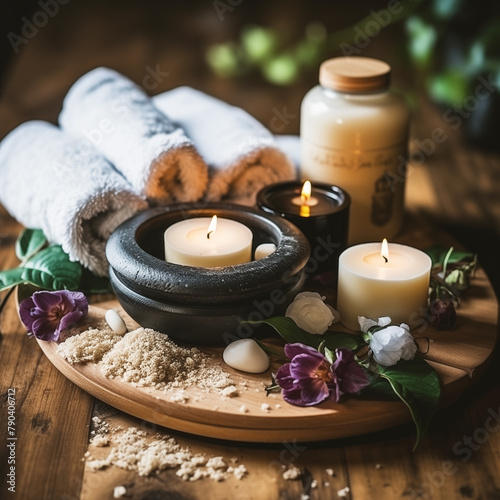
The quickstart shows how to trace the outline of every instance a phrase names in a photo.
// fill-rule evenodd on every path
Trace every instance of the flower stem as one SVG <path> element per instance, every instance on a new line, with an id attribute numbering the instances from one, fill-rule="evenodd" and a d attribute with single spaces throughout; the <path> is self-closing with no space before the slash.
<path id="1" fill-rule="evenodd" d="M 443 264 L 443 281 L 446 277 L 446 274 L 448 262 L 454 249 L 454 247 L 450 247 L 444 259 Z"/>

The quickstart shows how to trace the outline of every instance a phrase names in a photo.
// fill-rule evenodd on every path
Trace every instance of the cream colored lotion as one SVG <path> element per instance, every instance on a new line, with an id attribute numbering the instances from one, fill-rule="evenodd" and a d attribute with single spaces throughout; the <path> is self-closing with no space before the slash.
<path id="1" fill-rule="evenodd" d="M 304 98 L 301 107 L 301 178 L 338 185 L 349 193 L 352 199 L 350 214 L 349 243 L 353 243 L 391 238 L 400 230 L 403 218 L 404 202 L 405 159 L 407 155 L 407 148 L 410 113 L 403 99 L 389 91 L 390 66 L 381 61 L 358 57 L 332 59 L 324 62 L 320 69 L 320 84 L 309 91 Z"/>

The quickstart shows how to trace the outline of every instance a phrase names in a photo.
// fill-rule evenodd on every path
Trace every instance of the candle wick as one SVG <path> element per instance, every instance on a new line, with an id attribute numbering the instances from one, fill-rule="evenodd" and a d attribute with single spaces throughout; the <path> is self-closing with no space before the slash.
<path id="1" fill-rule="evenodd" d="M 385 255 L 381 256 L 384 258 L 385 263 L 388 263 L 388 259 Z"/>
<path id="2" fill-rule="evenodd" d="M 207 235 L 207 239 L 210 239 L 210 235 L 214 232 L 212 230 L 208 232 Z"/>

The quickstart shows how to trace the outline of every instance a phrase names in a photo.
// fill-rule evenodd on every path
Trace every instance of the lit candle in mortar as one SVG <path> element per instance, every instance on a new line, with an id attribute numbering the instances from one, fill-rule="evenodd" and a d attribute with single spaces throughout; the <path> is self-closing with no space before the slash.
<path id="1" fill-rule="evenodd" d="M 414 318 L 421 314 L 426 307 L 431 266 L 431 259 L 427 254 L 412 247 L 391 243 L 390 248 L 385 239 L 381 247 L 380 243 L 369 243 L 353 246 L 347 249 L 340 255 L 339 264 L 337 306 L 341 321 L 347 327 L 353 330 L 359 329 L 358 316 L 363 316 L 375 319 L 382 316 L 390 316 L 393 321 L 408 323 Z"/>
<path id="2" fill-rule="evenodd" d="M 229 266 L 249 262 L 251 258 L 252 241 L 253 237 L 252 231 L 244 225 L 234 220 L 213 216 L 212 220 L 206 217 L 188 219 L 178 222 L 167 228 L 164 234 L 165 248 L 165 258 L 167 262 L 184 265 L 206 267 Z"/>

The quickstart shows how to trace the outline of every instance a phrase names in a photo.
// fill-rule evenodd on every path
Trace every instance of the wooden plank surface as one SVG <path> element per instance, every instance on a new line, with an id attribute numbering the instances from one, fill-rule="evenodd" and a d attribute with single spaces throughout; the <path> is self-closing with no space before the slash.
<path id="1" fill-rule="evenodd" d="M 81 460 L 87 446 L 88 428 L 92 410 L 93 398 L 59 374 L 33 340 L 28 338 L 20 326 L 13 300 L 11 300 L 1 317 L 0 328 L 2 335 L 0 346 L 0 393 L 2 397 L 2 410 L 0 414 L 0 434 L 2 443 L 7 443 L 7 389 L 15 389 L 15 427 L 17 440 L 15 442 L 16 494 L 18 498 L 35 498 L 33 484 L 38 498 L 59 498 L 66 493 L 78 498 L 84 465 Z M 2 212 L 1 217 L 1 231 L 4 243 L 0 247 L 0 260 L 4 269 L 18 265 L 13 250 L 13 236 L 19 232 L 20 226 Z M 0 456 L 0 477 L 5 478 L 9 469 L 4 444 Z M 6 493 L 6 484 L 3 480 L 1 496 Z M 49 469 L 42 464 L 52 464 Z"/>

